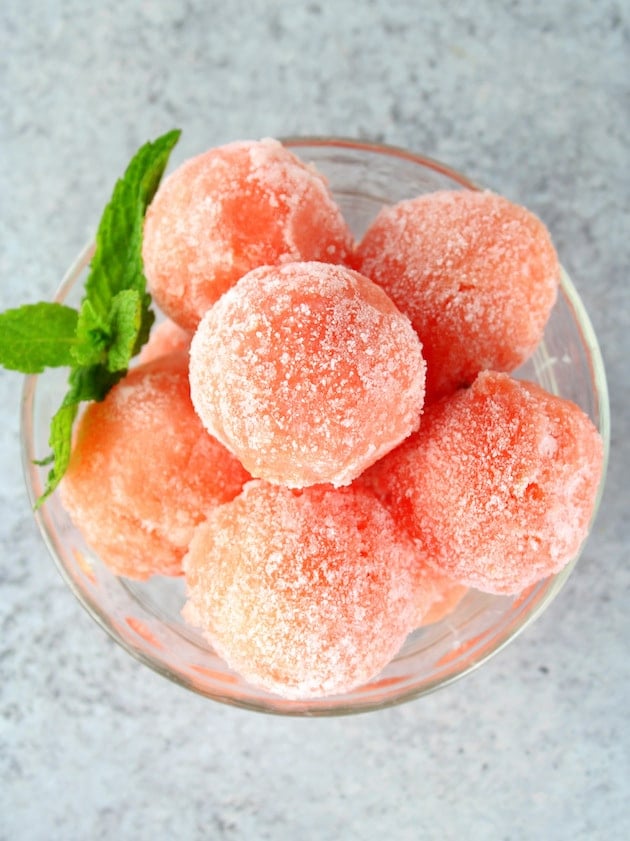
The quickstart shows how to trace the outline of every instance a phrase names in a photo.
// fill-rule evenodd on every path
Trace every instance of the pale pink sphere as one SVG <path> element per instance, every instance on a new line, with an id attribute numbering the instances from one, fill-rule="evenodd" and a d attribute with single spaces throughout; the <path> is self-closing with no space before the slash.
<path id="1" fill-rule="evenodd" d="M 487 191 L 460 190 L 429 193 L 382 209 L 357 248 L 353 266 L 383 287 L 402 311 L 409 316 L 422 342 L 427 366 L 427 397 L 431 399 L 451 393 L 461 386 L 469 385 L 481 370 L 512 371 L 528 358 L 540 342 L 556 297 L 560 274 L 559 260 L 546 227 L 533 213 L 503 197 Z"/>
<path id="2" fill-rule="evenodd" d="M 192 333 L 183 329 L 170 319 L 166 319 L 153 328 L 147 342 L 143 347 L 138 357 L 138 363 L 142 364 L 177 351 L 188 351 L 192 337 Z"/>
<path id="3" fill-rule="evenodd" d="M 190 360 L 191 396 L 205 427 L 237 456 L 252 476 L 292 487 L 303 487 L 319 483 L 346 485 L 418 427 L 424 399 L 425 366 L 420 343 L 407 318 L 401 314 L 382 289 L 361 275 L 342 266 L 312 262 L 254 269 L 221 298 L 204 317 L 192 341 Z"/>
<path id="4" fill-rule="evenodd" d="M 78 424 L 70 464 L 61 484 L 62 500 L 74 523 L 103 562 L 117 574 L 143 580 L 154 574 L 180 575 L 182 560 L 195 527 L 214 506 L 232 499 L 249 477 L 238 461 L 204 429 L 193 408 L 189 393 L 187 354 L 181 352 L 162 357 L 131 370 L 107 395 L 103 401 L 89 404 Z"/>
<path id="5" fill-rule="evenodd" d="M 440 622 L 454 610 L 469 590 L 467 586 L 442 573 L 437 571 L 422 559 L 419 559 L 414 568 L 413 581 L 413 588 L 416 611 L 415 624 L 420 627 Z"/>
<path id="6" fill-rule="evenodd" d="M 298 260 L 344 262 L 353 248 L 353 237 L 322 175 L 302 161 L 275 139 L 240 141 L 214 148 L 185 162 L 162 183 L 146 214 L 143 244 L 144 265 L 150 291 L 162 310 L 185 329 L 194 330 L 206 310 L 243 275 L 255 267 Z"/>
<path id="7" fill-rule="evenodd" d="M 188 597 L 183 616 L 193 625 L 199 627 L 224 660 L 250 683 L 287 698 L 303 699 L 347 692 L 376 676 L 396 654 L 415 623 L 410 566 L 414 552 L 410 542 L 396 528 L 392 518 L 371 492 L 358 488 L 334 489 L 325 485 L 297 491 L 254 480 L 231 502 L 212 510 L 206 522 L 197 527 L 184 563 Z"/>
<path id="8" fill-rule="evenodd" d="M 602 474 L 604 448 L 599 433 L 586 414 L 574 403 L 550 394 L 532 383 L 520 382 L 503 373 L 482 372 L 470 387 L 427 407 L 420 430 L 371 469 L 367 478 L 404 529 L 413 537 L 425 563 L 460 583 L 491 593 L 512 594 L 560 570 L 575 557 L 587 535 Z"/>

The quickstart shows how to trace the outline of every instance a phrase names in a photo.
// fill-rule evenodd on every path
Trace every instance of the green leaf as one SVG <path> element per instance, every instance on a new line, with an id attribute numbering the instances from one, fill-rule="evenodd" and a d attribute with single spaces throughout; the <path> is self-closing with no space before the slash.
<path id="1" fill-rule="evenodd" d="M 107 321 L 100 316 L 89 299 L 84 299 L 79 310 L 76 332 L 77 336 L 77 345 L 72 351 L 73 362 L 81 366 L 93 365 L 105 361 L 109 339 L 109 326 Z"/>
<path id="2" fill-rule="evenodd" d="M 151 308 L 151 296 L 147 293 L 142 294 L 141 321 L 133 351 L 133 355 L 137 354 L 148 340 L 151 328 L 155 320 L 155 314 Z"/>
<path id="3" fill-rule="evenodd" d="M 116 182 L 112 197 L 105 209 L 96 235 L 96 249 L 91 264 L 89 277 L 86 282 L 86 297 L 90 299 L 96 312 L 106 319 L 108 315 L 112 300 L 120 290 L 132 288 L 143 294 L 146 288 L 141 255 L 143 219 L 147 208 L 157 189 L 172 150 L 182 132 L 174 130 L 140 148 L 128 166 L 123 178 Z"/>
<path id="4" fill-rule="evenodd" d="M 36 502 L 35 509 L 39 508 L 55 489 L 59 483 L 67 468 L 70 460 L 72 441 L 72 428 L 78 409 L 78 403 L 71 403 L 67 404 L 64 402 L 54 415 L 51 421 L 49 444 L 52 450 L 53 466 L 48 474 L 46 486 L 43 493 Z"/>
<path id="5" fill-rule="evenodd" d="M 79 367 L 72 370 L 69 379 L 69 390 L 64 399 L 64 405 L 75 403 L 103 400 L 108 392 L 124 375 L 125 371 L 111 372 L 103 363 L 90 366 Z"/>
<path id="6" fill-rule="evenodd" d="M 142 308 L 143 302 L 139 293 L 134 289 L 127 289 L 119 292 L 112 300 L 110 316 L 110 328 L 111 342 L 108 355 L 107 366 L 110 371 L 117 371 L 126 370 L 133 355 L 136 342 L 142 321 Z"/>
<path id="7" fill-rule="evenodd" d="M 81 402 L 103 399 L 107 393 L 125 374 L 131 359 L 147 340 L 154 320 L 150 296 L 147 292 L 142 257 L 142 238 L 145 212 L 158 187 L 171 152 L 182 133 L 174 130 L 140 148 L 115 186 L 112 196 L 103 213 L 96 235 L 96 245 L 79 310 L 57 303 L 43 303 L 28 305 L 0 314 L 0 365 L 29 374 L 40 373 L 47 367 L 70 366 L 69 389 L 51 422 L 50 439 L 51 455 L 37 463 L 41 465 L 52 464 L 44 492 L 37 502 L 37 508 L 54 491 L 69 465 L 72 445 L 72 429 Z"/>
<path id="8" fill-rule="evenodd" d="M 52 463 L 44 492 L 37 502 L 37 508 L 54 491 L 68 467 L 72 444 L 72 428 L 81 402 L 103 399 L 107 393 L 125 374 L 132 356 L 139 351 L 147 339 L 155 317 L 151 309 L 151 296 L 147 293 L 142 258 L 142 233 L 146 210 L 158 187 L 171 152 L 181 133 L 176 129 L 141 147 L 130 163 L 122 179 L 117 181 L 110 201 L 104 211 L 96 236 L 96 247 L 85 286 L 85 293 L 78 313 L 66 307 L 73 319 L 71 331 L 68 317 L 67 333 L 70 341 L 62 363 L 71 367 L 68 392 L 52 420 L 49 443 L 53 454 L 41 463 Z M 42 371 L 42 366 L 28 372 Z"/>
<path id="9" fill-rule="evenodd" d="M 73 364 L 73 351 L 77 341 L 76 333 L 77 313 L 74 309 L 58 303 L 42 302 L 12 309 L 0 314 L 0 364 L 6 368 L 28 374 L 40 373 L 47 367 L 59 367 Z"/>

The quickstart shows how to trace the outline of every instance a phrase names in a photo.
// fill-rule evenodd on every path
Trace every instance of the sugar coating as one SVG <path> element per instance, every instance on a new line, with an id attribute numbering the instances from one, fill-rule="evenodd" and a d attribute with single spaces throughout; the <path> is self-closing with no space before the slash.
<path id="1" fill-rule="evenodd" d="M 182 328 L 169 318 L 154 327 L 147 342 L 142 349 L 138 357 L 138 362 L 142 364 L 153 360 L 176 351 L 188 351 L 191 342 L 192 334 Z"/>
<path id="2" fill-rule="evenodd" d="M 558 572 L 576 556 L 587 533 L 602 473 L 603 447 L 598 431 L 581 409 L 569 401 L 547 393 L 535 384 L 516 381 L 504 373 L 481 372 L 471 387 L 427 407 L 420 430 L 371 469 L 372 484 L 401 525 L 412 535 L 428 566 L 464 584 L 491 593 L 515 594 L 536 581 Z"/>
<path id="3" fill-rule="evenodd" d="M 545 226 L 533 213 L 489 191 L 438 191 L 382 209 L 360 243 L 353 265 L 382 286 L 402 311 L 409 316 L 422 341 L 427 365 L 427 396 L 432 398 L 451 393 L 458 387 L 470 384 L 480 370 L 513 371 L 532 353 L 540 341 L 556 297 L 560 271 L 557 255 Z"/>
<path id="4" fill-rule="evenodd" d="M 351 269 L 318 262 L 303 262 L 253 270 L 228 291 L 203 318 L 191 344 L 190 363 L 191 397 L 206 428 L 240 459 L 251 475 L 294 488 L 320 483 L 347 484 L 418 427 L 424 398 L 425 365 L 419 340 L 409 322 L 379 287 Z"/>
<path id="5" fill-rule="evenodd" d="M 90 545 L 116 574 L 143 580 L 153 574 L 181 575 L 181 563 L 194 529 L 211 508 L 234 497 L 249 477 L 235 458 L 205 431 L 192 406 L 189 394 L 187 353 L 181 352 L 162 357 L 133 369 L 109 392 L 104 401 L 90 404 L 79 422 L 70 464 L 61 484 L 62 500 L 72 519 Z"/>
<path id="6" fill-rule="evenodd" d="M 257 266 L 300 260 L 344 262 L 353 247 L 353 237 L 322 176 L 274 139 L 239 141 L 215 148 L 187 161 L 164 180 L 147 212 L 144 226 L 143 257 L 149 289 L 162 310 L 185 329 L 194 330 L 205 311 L 244 274 Z"/>
<path id="7" fill-rule="evenodd" d="M 388 513 L 371 492 L 358 488 L 334 489 L 325 485 L 297 491 L 259 481 L 250 482 L 236 499 L 211 511 L 207 521 L 197 527 L 184 563 L 188 597 L 184 610 L 185 619 L 202 630 L 220 655 L 249 682 L 287 698 L 303 699 L 347 692 L 375 676 L 395 656 L 413 625 L 414 607 L 411 595 L 410 566 L 413 554 L 412 544 L 401 537 Z"/>

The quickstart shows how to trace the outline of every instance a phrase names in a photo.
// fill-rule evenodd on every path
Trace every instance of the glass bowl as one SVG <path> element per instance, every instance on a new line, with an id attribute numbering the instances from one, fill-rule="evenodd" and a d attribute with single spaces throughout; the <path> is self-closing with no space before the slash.
<path id="1" fill-rule="evenodd" d="M 184 602 L 184 580 L 158 577 L 141 583 L 113 575 L 86 544 L 64 510 L 56 493 L 34 514 L 45 541 L 66 583 L 91 616 L 134 657 L 169 679 L 211 699 L 259 711 L 295 715 L 347 714 L 377 709 L 419 697 L 448 684 L 481 665 L 510 642 L 548 606 L 570 576 L 577 558 L 559 574 L 536 584 L 515 597 L 492 596 L 471 590 L 445 619 L 412 632 L 398 655 L 379 676 L 348 694 L 305 701 L 286 700 L 253 687 L 226 666 L 197 631 L 183 622 L 180 612 Z M 359 238 L 382 205 L 439 189 L 478 189 L 470 180 L 437 162 L 400 149 L 351 140 L 322 138 L 294 138 L 283 141 L 304 160 L 313 163 L 328 179 L 331 188 L 355 235 Z M 582 407 L 602 433 L 607 455 L 609 438 L 608 398 L 602 359 L 588 316 L 568 276 L 563 272 L 560 293 L 541 343 L 534 356 L 514 375 L 539 382 L 545 389 L 570 399 Z M 27 376 L 23 393 L 22 420 L 23 459 L 28 489 L 33 504 L 41 494 L 47 470 L 33 463 L 48 454 L 48 424 L 66 387 L 66 371 L 53 370 L 41 376 Z M 77 305 L 93 249 L 88 246 L 69 269 L 55 299 Z"/>

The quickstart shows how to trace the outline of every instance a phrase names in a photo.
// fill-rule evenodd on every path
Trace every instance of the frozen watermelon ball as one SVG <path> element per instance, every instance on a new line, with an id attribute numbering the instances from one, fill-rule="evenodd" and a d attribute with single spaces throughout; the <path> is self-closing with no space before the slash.
<path id="1" fill-rule="evenodd" d="M 145 363 L 177 351 L 188 351 L 192 337 L 192 333 L 183 329 L 169 318 L 153 327 L 148 341 L 143 347 L 138 357 L 138 363 Z"/>
<path id="2" fill-rule="evenodd" d="M 181 563 L 194 529 L 212 507 L 232 499 L 249 477 L 235 458 L 206 432 L 193 409 L 189 394 L 187 354 L 181 352 L 162 357 L 132 370 L 107 395 L 104 401 L 90 404 L 80 419 L 69 467 L 61 483 L 62 500 L 70 516 L 89 544 L 115 573 L 137 579 L 144 579 L 154 574 L 181 575 Z"/>
<path id="3" fill-rule="evenodd" d="M 143 258 L 150 291 L 164 312 L 187 330 L 194 330 L 205 311 L 244 274 L 258 266 L 298 260 L 344 262 L 353 247 L 353 237 L 322 176 L 274 139 L 239 141 L 212 149 L 187 161 L 164 180 L 147 212 L 144 229 Z"/>
<path id="4" fill-rule="evenodd" d="M 588 417 L 574 403 L 546 392 L 537 385 L 515 380 L 503 373 L 482 372 L 470 388 L 428 406 L 419 431 L 370 470 L 380 497 L 412 536 L 428 565 L 462 583 L 490 593 L 511 594 L 560 570 L 576 556 L 586 536 L 594 508 L 602 471 L 603 451 L 601 437 Z"/>
<path id="5" fill-rule="evenodd" d="M 540 341 L 556 297 L 560 271 L 557 255 L 545 226 L 533 213 L 491 192 L 466 190 L 429 193 L 382 209 L 362 239 L 353 264 L 387 291 L 399 308 L 409 316 L 422 341 L 427 365 L 427 396 L 434 397 L 451 393 L 460 386 L 470 384 L 480 370 L 513 371 L 532 353 Z"/>
<path id="6" fill-rule="evenodd" d="M 419 627 L 439 622 L 454 610 L 468 591 L 468 587 L 432 568 L 425 561 L 414 566 L 413 581 L 413 587 L 416 610 L 415 624 Z"/>
<path id="7" fill-rule="evenodd" d="M 304 699 L 347 692 L 378 674 L 398 651 L 413 626 L 414 611 L 409 570 L 413 551 L 410 541 L 402 539 L 387 511 L 371 493 L 359 488 L 334 489 L 327 485 L 297 491 L 259 481 L 250 482 L 236 499 L 213 510 L 206 521 L 197 528 L 184 563 L 188 597 L 183 616 L 200 629 L 226 662 L 250 683 L 287 698 Z"/>
<path id="8" fill-rule="evenodd" d="M 246 275 L 209 310 L 192 339 L 190 361 L 191 397 L 206 429 L 237 456 L 252 476 L 292 487 L 303 487 L 319 483 L 346 485 L 418 427 L 424 398 L 425 367 L 420 342 L 408 319 L 401 314 L 383 290 L 358 273 L 344 267 L 317 262 L 302 262 L 256 269 Z"/>

